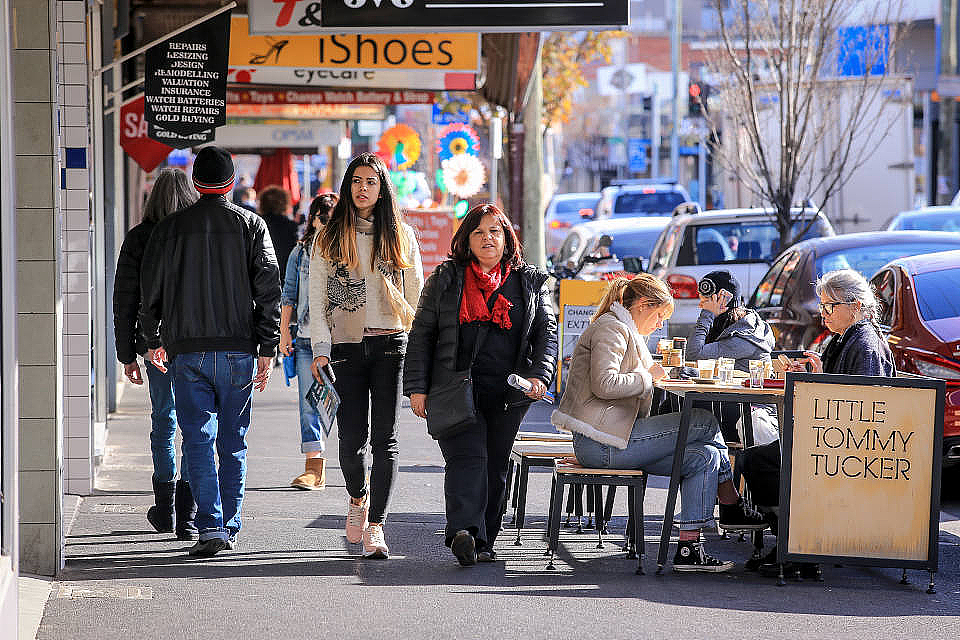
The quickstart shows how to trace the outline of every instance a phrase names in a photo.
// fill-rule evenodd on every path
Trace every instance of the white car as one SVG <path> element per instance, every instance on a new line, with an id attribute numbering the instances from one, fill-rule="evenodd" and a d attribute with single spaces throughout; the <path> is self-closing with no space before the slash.
<path id="1" fill-rule="evenodd" d="M 728 270 L 740 284 L 742 302 L 747 300 L 780 251 L 780 240 L 772 209 L 727 209 L 675 216 L 661 234 L 652 252 L 648 271 L 665 281 L 673 289 L 675 307 L 674 314 L 664 326 L 668 336 L 688 337 L 700 313 L 697 284 L 704 275 L 716 270 Z M 825 216 L 816 213 L 816 218 L 800 239 L 835 235 L 834 229 Z M 810 222 L 812 213 L 808 208 L 802 221 L 800 209 L 795 209 L 794 233 L 799 233 Z"/>
<path id="2" fill-rule="evenodd" d="M 599 192 L 583 192 L 581 193 L 567 193 L 554 195 L 546 209 L 544 219 L 545 251 L 547 257 L 553 256 L 558 250 L 572 227 L 593 217 L 600 197 Z"/>

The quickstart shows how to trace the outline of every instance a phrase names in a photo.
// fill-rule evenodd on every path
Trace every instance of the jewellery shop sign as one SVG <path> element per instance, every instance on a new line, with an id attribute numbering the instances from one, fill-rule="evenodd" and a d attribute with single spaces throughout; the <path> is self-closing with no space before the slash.
<path id="1" fill-rule="evenodd" d="M 849 564 L 936 570 L 945 384 L 942 380 L 790 373 L 786 380 L 780 494 L 780 562 L 834 560 Z"/>
<path id="2" fill-rule="evenodd" d="M 455 31 L 518 32 L 538 30 L 595 30 L 607 28 L 619 28 L 629 25 L 629 0 L 541 0 L 534 2 L 517 0 L 248 0 L 248 9 L 251 19 L 251 33 L 266 35 L 327 32 L 420 31 L 427 29 L 438 31 Z"/>
<path id="3" fill-rule="evenodd" d="M 230 31 L 230 12 L 223 12 L 147 50 L 145 57 L 145 116 L 149 137 L 177 148 L 200 144 L 213 139 L 213 129 L 226 123 L 226 97 L 227 65 Z"/>

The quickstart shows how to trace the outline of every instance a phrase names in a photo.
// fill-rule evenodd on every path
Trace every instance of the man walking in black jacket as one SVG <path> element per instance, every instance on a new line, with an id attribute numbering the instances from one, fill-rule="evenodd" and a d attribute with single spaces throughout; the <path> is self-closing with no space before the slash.
<path id="1" fill-rule="evenodd" d="M 194 204 L 165 219 L 156 226 L 145 251 L 141 273 L 142 304 L 140 323 L 148 347 L 147 358 L 159 366 L 168 360 L 173 378 L 177 416 L 183 436 L 191 485 L 198 509 L 196 519 L 200 539 L 189 554 L 207 558 L 226 548 L 232 548 L 241 525 L 240 513 L 244 492 L 246 464 L 246 432 L 249 426 L 253 388 L 263 392 L 268 380 L 279 339 L 280 293 L 279 268 L 266 226 L 260 217 L 229 202 L 225 197 L 234 184 L 234 167 L 229 153 L 217 147 L 206 147 L 196 156 L 192 181 L 202 197 Z M 219 453 L 219 470 L 214 452 Z"/>

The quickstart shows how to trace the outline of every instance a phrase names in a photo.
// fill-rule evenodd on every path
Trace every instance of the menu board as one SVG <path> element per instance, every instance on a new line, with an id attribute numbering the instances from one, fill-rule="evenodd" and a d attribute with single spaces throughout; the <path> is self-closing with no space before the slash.
<path id="1" fill-rule="evenodd" d="M 783 435 L 783 473 L 781 477 L 781 507 L 788 505 L 787 520 L 780 524 L 786 556 L 856 559 L 883 566 L 935 563 L 943 412 L 943 381 L 804 374 L 790 374 L 787 380 L 785 429 Z"/>
<path id="2" fill-rule="evenodd" d="M 446 259 L 450 251 L 451 243 L 454 232 L 454 217 L 451 209 L 407 209 L 404 215 L 406 222 L 415 228 L 420 248 L 425 278 L 441 263 Z"/>
<path id="3" fill-rule="evenodd" d="M 145 57 L 145 119 L 155 127 L 185 137 L 204 132 L 226 123 L 226 92 L 228 55 L 230 28 L 230 12 L 223 12 L 147 50 Z M 170 137 L 160 140 L 174 146 Z"/>

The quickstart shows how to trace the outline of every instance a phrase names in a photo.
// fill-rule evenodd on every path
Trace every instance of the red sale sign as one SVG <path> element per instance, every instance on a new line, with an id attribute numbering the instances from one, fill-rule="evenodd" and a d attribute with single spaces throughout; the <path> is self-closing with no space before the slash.
<path id="1" fill-rule="evenodd" d="M 121 108 L 120 135 L 121 146 L 128 155 L 135 160 L 144 171 L 150 172 L 166 159 L 172 148 L 148 137 L 147 132 L 148 125 L 144 117 L 144 97 L 142 95 L 125 103 Z"/>

